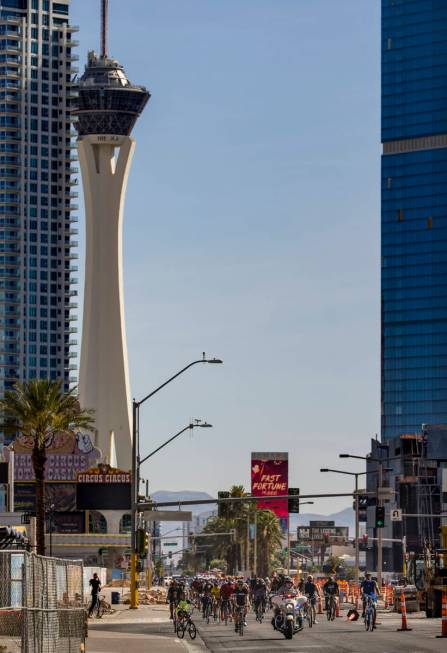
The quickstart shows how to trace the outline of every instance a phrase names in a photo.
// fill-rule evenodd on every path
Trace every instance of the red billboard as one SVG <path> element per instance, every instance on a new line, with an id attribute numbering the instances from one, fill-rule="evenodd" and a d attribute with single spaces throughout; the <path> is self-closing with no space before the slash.
<path id="1" fill-rule="evenodd" d="M 251 488 L 252 496 L 259 497 L 288 495 L 288 452 L 253 452 L 251 456 Z M 279 500 L 268 500 L 258 501 L 257 505 L 259 509 L 269 509 L 281 520 L 288 518 L 288 499 L 281 499 Z"/>

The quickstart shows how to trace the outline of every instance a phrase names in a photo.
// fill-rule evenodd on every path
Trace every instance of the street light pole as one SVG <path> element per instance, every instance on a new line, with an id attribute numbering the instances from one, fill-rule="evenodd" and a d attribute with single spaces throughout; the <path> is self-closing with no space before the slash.
<path id="1" fill-rule="evenodd" d="M 383 501 L 381 491 L 383 483 L 383 464 L 393 460 L 401 459 L 399 456 L 384 459 L 370 456 L 362 456 L 347 454 L 339 454 L 339 458 L 354 458 L 374 462 L 378 464 L 378 481 L 377 506 L 383 506 Z M 383 545 L 382 528 L 377 528 L 377 581 L 380 588 L 382 584 L 383 551 Z"/>
<path id="2" fill-rule="evenodd" d="M 355 477 L 355 499 L 354 497 L 355 505 L 355 579 L 358 586 L 360 573 L 359 568 L 359 507 L 358 484 L 358 476 L 367 474 L 367 472 L 359 472 L 355 473 L 342 470 L 337 470 L 326 468 L 322 468 L 319 472 L 329 472 L 343 474 L 353 476 Z"/>
<path id="3" fill-rule="evenodd" d="M 200 363 L 219 364 L 223 363 L 222 359 L 212 358 L 207 358 L 204 351 L 202 358 L 191 362 L 139 401 L 133 399 L 132 404 L 132 465 L 131 488 L 131 568 L 130 591 L 130 609 L 138 608 L 137 566 L 136 533 L 136 528 L 138 509 L 139 473 L 140 464 L 139 457 L 139 412 L 140 406 L 190 368 Z"/>

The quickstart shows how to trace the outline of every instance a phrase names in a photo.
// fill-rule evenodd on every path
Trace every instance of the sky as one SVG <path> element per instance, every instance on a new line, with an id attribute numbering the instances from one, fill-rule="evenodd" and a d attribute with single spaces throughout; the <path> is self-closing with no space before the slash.
<path id="1" fill-rule="evenodd" d="M 139 399 L 188 363 L 206 354 L 224 359 L 224 365 L 196 365 L 141 408 L 142 455 L 146 454 L 196 418 L 206 419 L 214 429 L 197 429 L 182 436 L 143 466 L 142 476 L 149 479 L 151 490 L 201 490 L 213 494 L 234 484 L 250 485 L 250 451 L 289 451 L 290 486 L 300 488 L 302 494 L 353 491 L 351 477 L 319 473 L 320 466 L 362 472 L 362 461 L 337 461 L 341 451 L 365 456 L 380 424 L 379 244 L 380 2 L 371 0 L 110 0 L 110 53 L 122 63 L 131 81 L 148 87 L 152 96 L 133 133 L 137 144 L 127 192 L 124 226 L 124 275 L 126 322 L 132 395 Z M 89 50 L 99 48 L 99 0 L 72 0 L 71 21 L 79 27 L 81 73 Z M 345 498 L 315 501 L 313 512 L 334 512 L 351 503 Z M 80 269 L 84 264 L 84 239 L 80 238 Z M 81 210 L 80 229 L 85 229 Z"/>

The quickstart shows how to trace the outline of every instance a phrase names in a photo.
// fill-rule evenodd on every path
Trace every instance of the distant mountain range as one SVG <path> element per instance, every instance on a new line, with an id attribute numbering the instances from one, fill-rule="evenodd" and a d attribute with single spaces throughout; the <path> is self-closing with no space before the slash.
<path id="1" fill-rule="evenodd" d="M 158 503 L 189 500 L 193 501 L 198 500 L 203 500 L 214 499 L 211 495 L 205 492 L 193 491 L 184 490 L 186 491 L 158 491 L 151 494 L 151 498 Z M 181 510 L 190 510 L 195 516 L 204 512 L 210 512 L 216 508 L 216 504 L 205 504 L 201 505 L 185 505 L 181 506 Z M 178 506 L 173 506 L 171 507 L 163 507 L 162 510 L 177 510 Z"/>
<path id="2" fill-rule="evenodd" d="M 312 513 L 304 513 L 297 515 L 292 515 L 290 527 L 292 531 L 299 525 L 306 525 L 311 521 L 316 520 L 323 521 L 334 521 L 336 526 L 348 526 L 352 535 L 355 527 L 355 515 L 352 508 L 348 507 L 341 511 L 327 515 Z M 151 496 L 154 501 L 160 502 L 213 499 L 211 495 L 205 492 L 193 491 L 165 491 L 161 490 L 153 493 Z M 191 510 L 194 516 L 205 513 L 209 514 L 216 508 L 215 504 L 206 504 L 202 505 L 185 505 L 180 507 L 185 510 Z M 174 506 L 171 508 L 167 507 L 162 509 L 169 510 L 174 510 L 178 509 Z"/>

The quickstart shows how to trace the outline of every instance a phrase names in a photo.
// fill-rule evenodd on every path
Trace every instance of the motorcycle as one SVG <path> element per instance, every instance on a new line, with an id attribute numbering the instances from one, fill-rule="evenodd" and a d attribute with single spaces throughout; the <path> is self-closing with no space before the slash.
<path id="1" fill-rule="evenodd" d="M 274 614 L 272 621 L 272 627 L 282 633 L 286 639 L 292 639 L 294 634 L 303 629 L 303 607 L 307 601 L 306 596 L 297 596 L 292 593 L 273 596 L 271 600 L 273 606 Z"/>

